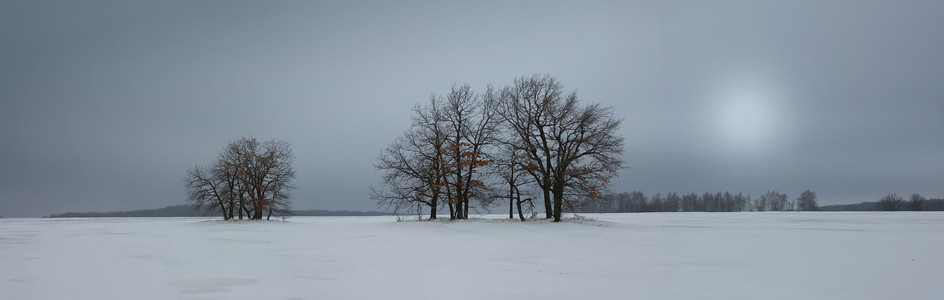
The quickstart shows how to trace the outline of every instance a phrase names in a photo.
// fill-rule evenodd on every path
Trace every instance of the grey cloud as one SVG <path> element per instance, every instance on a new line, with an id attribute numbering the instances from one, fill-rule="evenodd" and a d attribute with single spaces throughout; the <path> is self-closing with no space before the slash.
<path id="1" fill-rule="evenodd" d="M 285 138 L 294 145 L 298 175 L 297 208 L 374 210 L 366 188 L 379 180 L 371 166 L 382 148 L 408 127 L 410 106 L 457 83 L 504 85 L 520 74 L 550 73 L 585 100 L 612 105 L 624 122 L 628 168 L 616 182 L 615 190 L 641 190 L 648 193 L 720 191 L 758 193 L 775 188 L 793 195 L 811 188 L 827 203 L 870 201 L 890 192 L 944 196 L 944 135 L 944 84 L 944 38 L 944 5 L 938 1 L 716 1 L 551 3 L 546 1 L 442 3 L 404 2 L 293 2 L 171 1 L 6 1 L 0 4 L 0 98 L 0 216 L 37 216 L 66 211 L 152 208 L 184 202 L 182 178 L 186 166 L 208 163 L 229 140 L 242 136 Z M 778 125 L 767 137 L 724 135 L 718 124 L 726 96 L 741 90 L 768 98 Z M 757 148 L 748 138 L 770 145 Z"/>

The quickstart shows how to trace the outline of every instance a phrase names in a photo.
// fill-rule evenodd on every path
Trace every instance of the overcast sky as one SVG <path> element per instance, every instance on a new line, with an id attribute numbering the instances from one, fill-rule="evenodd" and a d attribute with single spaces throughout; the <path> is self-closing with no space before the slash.
<path id="1" fill-rule="evenodd" d="M 571 2 L 535 1 L 377 1 L 66 1 L 0 1 L 0 216 L 33 217 L 69 211 L 106 211 L 154 208 L 186 202 L 182 179 L 188 166 L 210 163 L 229 141 L 242 136 L 285 139 L 293 145 L 297 171 L 296 209 L 375 210 L 367 188 L 380 179 L 372 166 L 381 150 L 408 127 L 411 106 L 460 82 L 483 90 L 486 84 L 507 85 L 516 77 L 536 73 L 553 75 L 585 101 L 609 104 L 624 121 L 625 159 L 629 166 L 615 182 L 614 191 L 673 192 L 741 191 L 756 196 L 767 190 L 780 190 L 794 198 L 807 188 L 818 193 L 821 204 L 873 201 L 888 193 L 944 196 L 944 1 L 575 1 Z"/>

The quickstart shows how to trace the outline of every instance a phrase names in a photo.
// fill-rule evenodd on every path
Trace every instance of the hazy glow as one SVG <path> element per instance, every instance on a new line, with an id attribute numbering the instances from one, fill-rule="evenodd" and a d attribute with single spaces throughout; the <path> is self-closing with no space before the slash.
<path id="1" fill-rule="evenodd" d="M 714 101 L 715 105 L 713 120 L 717 135 L 722 142 L 721 147 L 725 151 L 741 155 L 759 156 L 775 149 L 774 144 L 783 139 L 785 134 L 783 120 L 786 113 L 781 104 L 781 92 L 772 85 L 760 81 L 755 78 L 750 80 L 734 80 L 726 84 L 722 84 Z"/>
<path id="2" fill-rule="evenodd" d="M 719 109 L 719 123 L 722 135 L 730 142 L 744 148 L 757 147 L 764 143 L 765 138 L 773 134 L 775 129 L 774 118 L 774 114 L 763 95 L 755 93 L 749 90 L 744 90 L 739 94 L 735 94 L 730 98 L 721 103 Z"/>

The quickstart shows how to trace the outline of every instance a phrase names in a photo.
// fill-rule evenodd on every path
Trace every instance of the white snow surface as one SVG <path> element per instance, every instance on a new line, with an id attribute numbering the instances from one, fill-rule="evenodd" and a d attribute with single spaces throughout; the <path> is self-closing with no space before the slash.
<path id="1" fill-rule="evenodd" d="M 590 214 L 561 223 L 511 221 L 495 215 L 464 221 L 396 221 L 395 217 L 293 217 L 284 222 L 225 222 L 206 219 L 180 218 L 0 219 L 0 299 L 660 299 L 943 299 L 944 289 L 939 282 L 944 272 L 944 213 L 881 212 L 871 213 L 788 212 L 784 213 L 702 213 Z"/>

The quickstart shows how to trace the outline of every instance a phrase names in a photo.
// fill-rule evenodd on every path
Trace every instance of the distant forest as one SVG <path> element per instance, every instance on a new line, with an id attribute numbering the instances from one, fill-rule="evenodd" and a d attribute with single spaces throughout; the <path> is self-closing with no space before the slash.
<path id="1" fill-rule="evenodd" d="M 944 211 L 944 199 L 936 199 L 926 199 L 919 209 L 915 209 L 911 201 L 903 201 L 895 203 L 891 211 Z M 863 202 L 855 204 L 845 204 L 824 206 L 820 207 L 820 210 L 825 211 L 884 211 L 884 210 L 880 201 L 876 202 Z"/>
<path id="2" fill-rule="evenodd" d="M 815 206 L 815 194 L 805 194 L 814 197 L 812 203 L 800 198 L 788 201 L 786 195 L 778 192 L 768 192 L 760 197 L 754 198 L 742 194 L 720 193 L 689 194 L 681 195 L 670 193 L 665 195 L 657 194 L 647 196 L 641 192 L 608 194 L 599 199 L 587 202 L 584 206 L 576 209 L 582 213 L 624 213 L 647 212 L 729 212 L 752 211 L 785 211 L 808 210 L 831 211 L 944 211 L 944 198 L 925 199 L 917 194 L 906 200 L 894 194 L 883 197 L 879 201 L 850 204 Z M 50 215 L 46 218 L 136 217 L 205 217 L 215 213 L 196 209 L 190 205 L 175 205 L 157 209 L 109 212 L 70 212 Z M 373 216 L 390 215 L 390 213 L 372 211 L 292 210 L 291 216 Z"/>
<path id="3" fill-rule="evenodd" d="M 740 193 L 734 194 L 727 192 L 697 194 L 691 193 L 682 195 L 675 193 L 647 195 L 638 191 L 604 195 L 602 198 L 587 201 L 580 207 L 575 208 L 576 212 L 589 213 L 624 213 L 647 212 L 730 212 L 753 211 L 944 211 L 944 199 L 928 199 L 915 193 L 907 200 L 895 194 L 890 194 L 874 202 L 863 202 L 856 204 L 833 205 L 819 206 L 816 201 L 816 193 L 807 190 L 797 198 L 791 200 L 786 194 L 775 191 L 770 191 L 758 197 L 753 197 Z"/>
<path id="4" fill-rule="evenodd" d="M 70 212 L 50 215 L 46 218 L 79 218 L 102 217 L 203 217 L 213 213 L 197 209 L 193 206 L 189 205 L 175 205 L 162 208 L 141 210 L 110 212 Z M 292 216 L 373 216 L 388 215 L 387 213 L 372 211 L 367 212 L 342 210 L 338 211 L 324 210 L 295 210 L 290 212 Z"/>

